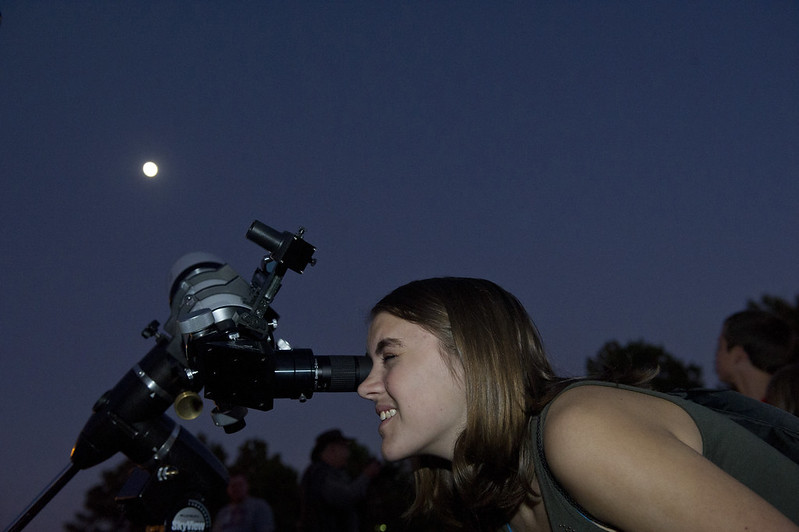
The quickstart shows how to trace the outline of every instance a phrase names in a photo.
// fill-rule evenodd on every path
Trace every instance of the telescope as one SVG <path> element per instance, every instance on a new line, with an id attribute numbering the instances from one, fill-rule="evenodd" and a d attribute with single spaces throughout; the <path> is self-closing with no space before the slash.
<path id="1" fill-rule="evenodd" d="M 121 452 L 138 465 L 117 497 L 132 524 L 164 527 L 165 531 L 212 529 L 209 508 L 224 501 L 228 477 L 225 467 L 208 448 L 164 413 L 171 404 L 180 418 L 188 421 L 199 416 L 203 403 L 199 393 L 216 404 L 211 414 L 214 424 L 231 433 L 243 429 L 248 409 L 272 410 L 275 397 L 307 401 L 317 392 L 354 392 L 372 368 L 367 356 L 317 356 L 309 349 L 296 349 L 273 335 L 280 316 L 271 306 L 289 269 L 301 275 L 308 265 L 315 265 L 314 247 L 303 239 L 303 227 L 296 233 L 280 232 L 255 219 L 245 237 L 266 250 L 249 283 L 224 262 L 209 253 L 191 253 L 178 260 L 170 270 L 169 316 L 161 331 L 159 321 L 151 321 L 141 334 L 155 340 L 155 346 L 97 401 L 72 450 L 70 463 L 5 531 L 21 531 L 79 470 L 92 467 Z"/>

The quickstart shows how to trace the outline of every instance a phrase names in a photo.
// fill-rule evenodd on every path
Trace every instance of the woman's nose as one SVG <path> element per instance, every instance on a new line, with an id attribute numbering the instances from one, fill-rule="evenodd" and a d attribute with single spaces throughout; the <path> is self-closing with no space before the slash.
<path id="1" fill-rule="evenodd" d="M 376 394 L 379 390 L 380 384 L 380 380 L 377 374 L 377 367 L 374 365 L 364 381 L 358 386 L 357 391 L 360 396 L 365 399 L 370 399 L 372 395 Z"/>

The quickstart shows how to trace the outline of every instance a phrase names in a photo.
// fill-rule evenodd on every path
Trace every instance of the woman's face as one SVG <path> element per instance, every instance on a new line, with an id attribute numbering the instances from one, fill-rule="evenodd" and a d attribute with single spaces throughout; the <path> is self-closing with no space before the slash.
<path id="1" fill-rule="evenodd" d="M 452 460 L 455 442 L 466 425 L 466 402 L 462 379 L 463 371 L 460 362 L 455 359 L 448 365 L 439 347 L 439 341 L 434 335 L 417 325 L 384 312 L 378 314 L 371 323 L 367 340 L 367 351 L 373 362 L 373 369 L 358 389 L 359 396 L 374 401 L 377 413 L 381 418 L 379 432 L 383 440 L 382 453 L 386 460 L 394 461 L 422 454 L 432 455 Z"/>

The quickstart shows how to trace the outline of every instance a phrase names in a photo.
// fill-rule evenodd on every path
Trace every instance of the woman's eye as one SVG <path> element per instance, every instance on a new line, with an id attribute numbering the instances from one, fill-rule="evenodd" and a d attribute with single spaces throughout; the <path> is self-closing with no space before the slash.
<path id="1" fill-rule="evenodd" d="M 396 358 L 396 355 L 390 354 L 386 354 L 382 356 L 382 359 L 383 363 L 386 363 L 395 358 Z"/>

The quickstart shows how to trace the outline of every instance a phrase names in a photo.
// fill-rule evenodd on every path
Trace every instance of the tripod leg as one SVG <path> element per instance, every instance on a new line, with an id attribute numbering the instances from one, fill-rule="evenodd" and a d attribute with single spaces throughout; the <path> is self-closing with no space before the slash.
<path id="1" fill-rule="evenodd" d="M 80 468 L 71 462 L 37 497 L 16 519 L 4 532 L 17 532 L 22 530 L 67 483 L 73 478 Z"/>

